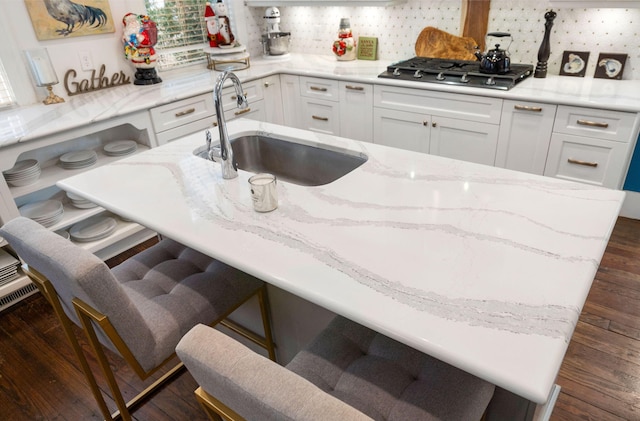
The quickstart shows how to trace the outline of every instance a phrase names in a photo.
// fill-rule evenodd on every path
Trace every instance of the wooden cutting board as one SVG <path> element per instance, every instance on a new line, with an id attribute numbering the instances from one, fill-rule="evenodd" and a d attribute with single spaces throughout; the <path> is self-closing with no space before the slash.
<path id="1" fill-rule="evenodd" d="M 422 57 L 443 58 L 463 60 L 476 60 L 474 53 L 478 44 L 472 37 L 459 37 L 433 27 L 425 27 L 419 35 L 416 41 L 415 48 L 416 56 Z"/>

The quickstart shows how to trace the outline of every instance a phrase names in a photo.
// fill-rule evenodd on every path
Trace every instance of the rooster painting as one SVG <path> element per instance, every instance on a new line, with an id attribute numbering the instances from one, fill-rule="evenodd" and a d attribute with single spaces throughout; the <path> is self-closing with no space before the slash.
<path id="1" fill-rule="evenodd" d="M 53 39 L 63 37 L 89 35 L 110 32 L 114 32 L 108 0 L 26 0 L 31 19 L 38 39 Z"/>

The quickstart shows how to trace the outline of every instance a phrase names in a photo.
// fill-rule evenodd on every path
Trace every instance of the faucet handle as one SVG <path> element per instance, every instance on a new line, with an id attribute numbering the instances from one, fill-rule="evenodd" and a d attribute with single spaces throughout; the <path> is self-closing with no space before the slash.
<path id="1" fill-rule="evenodd" d="M 243 93 L 237 95 L 237 104 L 239 109 L 245 109 L 247 108 L 249 104 L 245 93 Z"/>

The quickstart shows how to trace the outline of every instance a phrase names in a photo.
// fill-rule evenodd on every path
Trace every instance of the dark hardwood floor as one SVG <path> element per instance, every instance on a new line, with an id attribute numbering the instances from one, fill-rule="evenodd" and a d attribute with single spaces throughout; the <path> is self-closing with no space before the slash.
<path id="1" fill-rule="evenodd" d="M 640 420 L 640 221 L 619 218 L 564 360 L 557 382 L 562 388 L 551 420 Z M 97 420 L 101 418 L 71 350 L 49 305 L 41 295 L 37 294 L 0 313 L 0 420 Z M 134 412 L 134 419 L 142 421 L 169 420 L 187 420 L 194 421 L 207 419 L 192 394 L 197 386 L 190 374 L 186 372 Z M 127 398 L 132 397 L 142 383 L 133 372 L 113 355 L 110 359 Z M 108 263 L 115 264 L 122 258 L 116 258 Z"/>

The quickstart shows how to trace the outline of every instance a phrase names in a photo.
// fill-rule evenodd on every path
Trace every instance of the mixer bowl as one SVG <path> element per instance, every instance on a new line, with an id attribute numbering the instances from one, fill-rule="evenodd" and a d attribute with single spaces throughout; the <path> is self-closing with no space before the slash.
<path id="1" fill-rule="evenodd" d="M 263 35 L 263 41 L 265 45 L 265 49 L 267 54 L 276 56 L 286 54 L 289 52 L 290 37 L 291 33 L 289 32 L 276 32 Z"/>

